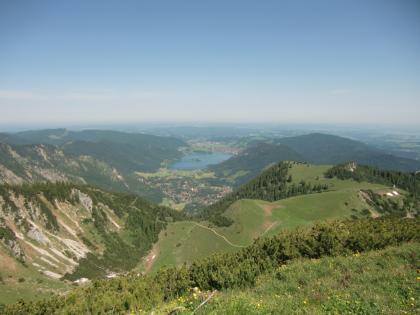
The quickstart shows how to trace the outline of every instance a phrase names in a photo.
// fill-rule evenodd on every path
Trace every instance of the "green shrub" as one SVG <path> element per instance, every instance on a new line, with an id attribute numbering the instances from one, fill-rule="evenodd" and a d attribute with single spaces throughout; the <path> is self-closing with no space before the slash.
<path id="1" fill-rule="evenodd" d="M 256 280 L 261 274 L 273 270 L 288 261 L 298 258 L 319 258 L 324 256 L 345 255 L 384 248 L 391 245 L 397 245 L 404 242 L 420 240 L 419 225 L 420 221 L 416 219 L 407 219 L 392 217 L 377 219 L 364 219 L 341 222 L 334 222 L 315 225 L 311 228 L 283 232 L 275 237 L 259 239 L 252 245 L 236 253 L 215 255 L 201 261 L 193 263 L 190 267 L 184 266 L 177 268 L 162 269 L 153 275 L 141 276 L 133 273 L 119 278 L 96 280 L 89 286 L 75 289 L 66 295 L 39 302 L 26 303 L 22 302 L 6 306 L 4 314 L 67 314 L 82 313 L 103 314 L 107 313 L 118 314 L 124 314 L 130 310 L 149 309 L 158 304 L 189 292 L 190 288 L 195 287 L 207 290 L 234 288 L 241 288 L 254 285 Z M 340 306 L 340 301 L 334 301 L 325 307 L 333 312 L 336 304 Z M 370 305 L 368 309 L 375 312 L 375 305 Z M 350 313 L 358 309 L 349 309 Z"/>

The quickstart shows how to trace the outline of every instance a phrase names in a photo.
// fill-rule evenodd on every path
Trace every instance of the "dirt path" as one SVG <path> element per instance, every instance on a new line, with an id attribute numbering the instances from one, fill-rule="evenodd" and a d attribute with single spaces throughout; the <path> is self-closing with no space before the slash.
<path id="1" fill-rule="evenodd" d="M 158 254 L 159 250 L 157 243 L 155 243 L 152 248 L 152 249 L 146 257 L 145 256 L 144 263 L 144 267 L 146 274 L 150 270 Z"/>
<path id="2" fill-rule="evenodd" d="M 274 221 L 276 222 L 272 222 L 260 236 L 262 236 L 266 234 L 270 229 L 279 224 L 279 221 Z"/>
<path id="3" fill-rule="evenodd" d="M 230 245 L 234 247 L 241 248 L 243 248 L 247 246 L 239 245 L 235 244 L 229 241 L 225 236 L 220 234 L 216 231 L 213 229 L 201 224 L 194 222 L 195 225 L 200 227 L 211 231 L 216 235 L 224 240 Z"/>
<path id="4" fill-rule="evenodd" d="M 260 204 L 260 206 L 264 211 L 264 222 L 263 226 L 264 230 L 258 237 L 265 235 L 272 228 L 280 223 L 279 221 L 273 221 L 272 214 L 272 210 L 276 208 L 281 208 L 282 206 L 277 204 L 271 203 L 263 203 L 265 204 Z"/>
<path id="5" fill-rule="evenodd" d="M 264 203 L 266 204 L 262 204 L 261 207 L 263 208 L 265 216 L 268 217 L 272 216 L 272 210 L 275 208 L 279 208 L 280 206 L 276 204 L 270 203 L 271 204 Z"/>

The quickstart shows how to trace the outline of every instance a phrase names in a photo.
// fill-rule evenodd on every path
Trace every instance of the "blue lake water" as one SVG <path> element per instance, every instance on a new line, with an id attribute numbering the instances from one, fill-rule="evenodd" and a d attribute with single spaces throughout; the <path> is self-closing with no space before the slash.
<path id="1" fill-rule="evenodd" d="M 192 152 L 182 157 L 180 160 L 176 161 L 170 165 L 170 169 L 187 170 L 204 169 L 208 166 L 212 164 L 217 164 L 226 160 L 230 158 L 233 155 L 229 154 L 220 152 L 211 152 L 207 153 L 201 152 Z"/>

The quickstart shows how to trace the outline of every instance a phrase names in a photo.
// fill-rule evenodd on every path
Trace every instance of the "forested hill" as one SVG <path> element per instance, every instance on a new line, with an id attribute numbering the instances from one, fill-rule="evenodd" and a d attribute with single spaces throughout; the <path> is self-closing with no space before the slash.
<path id="1" fill-rule="evenodd" d="M 14 134 L 0 134 L 0 183 L 14 184 L 47 181 L 69 181 L 77 183 L 85 183 L 99 186 L 105 189 L 137 193 L 155 202 L 161 202 L 162 196 L 160 191 L 147 186 L 134 174 L 138 171 L 154 171 L 161 167 L 162 163 L 179 158 L 182 154 L 178 148 L 186 145 L 182 140 L 166 137 L 111 131 L 91 130 L 75 132 L 64 129 L 54 129 L 52 130 L 26 131 Z"/>
<path id="2" fill-rule="evenodd" d="M 292 177 L 287 173 L 293 162 L 284 162 L 282 161 L 269 168 L 253 179 L 237 188 L 237 189 L 220 200 L 204 209 L 202 217 L 218 225 L 230 225 L 232 222 L 227 218 L 222 215 L 229 206 L 239 199 L 258 199 L 272 202 L 278 200 L 298 195 L 324 191 L 328 189 L 327 185 L 313 184 L 302 181 L 298 184 L 292 183 Z"/>
<path id="3" fill-rule="evenodd" d="M 61 145 L 73 141 L 83 141 L 94 142 L 107 141 L 119 143 L 130 144 L 136 147 L 142 147 L 146 148 L 150 146 L 153 147 L 164 146 L 162 147 L 180 146 L 185 144 L 183 141 L 173 137 L 169 137 L 157 136 L 139 133 L 133 133 L 108 130 L 93 130 L 93 129 L 78 131 L 73 131 L 60 128 L 62 129 L 52 129 L 32 130 L 13 133 L 0 133 L 0 142 L 12 144 L 44 144 Z"/>
<path id="4" fill-rule="evenodd" d="M 182 140 L 170 137 L 163 137 L 137 133 L 129 133 L 116 131 L 98 130 L 71 131 L 64 129 L 46 129 L 48 130 L 25 131 L 12 134 L 6 134 L 4 133 L 0 135 L 0 142 L 13 145 L 30 144 L 44 144 L 55 145 L 67 155 L 72 157 L 87 156 L 103 161 L 116 168 L 122 168 L 139 171 L 152 171 L 158 169 L 163 161 L 176 159 L 180 157 L 181 153 L 178 149 L 182 146 L 187 145 Z"/>
<path id="5" fill-rule="evenodd" d="M 299 154 L 308 162 L 316 164 L 337 164 L 350 161 L 354 161 L 360 164 L 372 166 L 382 169 L 405 171 L 412 171 L 420 169 L 420 161 L 394 156 L 377 149 L 371 147 L 361 142 L 333 135 L 317 133 L 312 134 L 278 139 L 275 143 L 286 145 Z"/>
<path id="6" fill-rule="evenodd" d="M 64 153 L 63 149 L 52 145 L 12 145 L 0 143 L 0 184 L 15 184 L 45 182 L 58 182 L 62 181 L 71 182 L 78 184 L 89 184 L 98 186 L 110 190 L 132 192 L 145 197 L 150 200 L 158 202 L 161 200 L 161 193 L 157 190 L 147 186 L 136 177 L 134 173 L 117 168 L 99 158 L 95 158 L 89 155 L 72 156 Z"/>
<path id="7" fill-rule="evenodd" d="M 10 260 L 15 264 L 21 264 L 53 278 L 63 277 L 73 280 L 83 277 L 90 278 L 103 277 L 112 272 L 125 272 L 135 267 L 146 253 L 157 240 L 159 232 L 169 223 L 184 218 L 182 213 L 160 206 L 152 205 L 136 195 L 104 191 L 94 187 L 60 183 L 47 183 L 43 184 L 11 186 L 4 185 L 0 186 L 0 255 L 6 262 L 7 256 L 17 258 Z"/>
<path id="8" fill-rule="evenodd" d="M 420 169 L 420 161 L 394 156 L 365 144 L 361 142 L 337 136 L 317 133 L 300 136 L 283 138 L 273 140 L 268 143 L 260 142 L 251 145 L 238 155 L 232 157 L 222 163 L 209 167 L 220 177 L 225 178 L 237 186 L 246 182 L 256 176 L 268 166 L 279 161 L 303 161 L 314 164 L 330 164 L 334 165 L 350 161 L 354 161 L 361 164 L 377 167 L 381 169 L 404 171 L 412 171 Z"/>
<path id="9" fill-rule="evenodd" d="M 208 167 L 210 170 L 215 171 L 216 175 L 223 178 L 225 177 L 234 179 L 235 186 L 245 183 L 259 174 L 262 170 L 270 165 L 279 161 L 304 161 L 305 159 L 299 154 L 289 147 L 284 145 L 279 145 L 262 142 L 259 142 L 251 145 L 239 154 L 219 164 Z"/>

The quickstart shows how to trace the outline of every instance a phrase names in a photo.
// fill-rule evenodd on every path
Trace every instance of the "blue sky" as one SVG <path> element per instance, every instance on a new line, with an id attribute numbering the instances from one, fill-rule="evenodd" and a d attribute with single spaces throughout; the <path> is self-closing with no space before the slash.
<path id="1" fill-rule="evenodd" d="M 315 1 L 210 0 L 206 1 L 157 0 L 143 1 L 38 1 L 0 0 L 0 123 L 182 121 L 220 122 L 403 123 L 420 124 L 420 1 L 413 0 Z"/>

